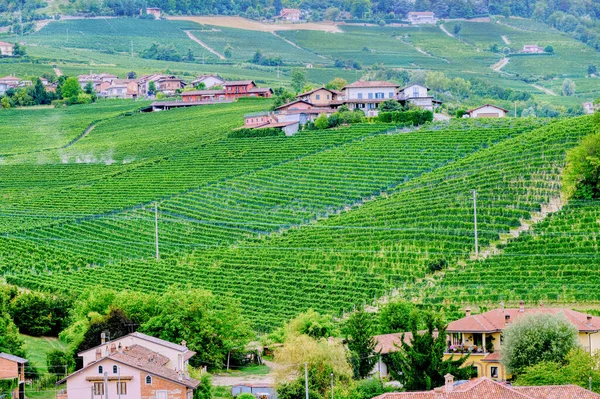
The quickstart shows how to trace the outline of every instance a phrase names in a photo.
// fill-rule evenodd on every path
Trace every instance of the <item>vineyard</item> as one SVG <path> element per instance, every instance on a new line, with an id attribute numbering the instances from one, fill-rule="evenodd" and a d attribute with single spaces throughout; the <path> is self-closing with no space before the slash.
<path id="1" fill-rule="evenodd" d="M 418 296 L 427 291 L 422 279 L 430 280 L 429 263 L 445 259 L 453 270 L 469 261 L 473 251 L 472 189 L 479 191 L 479 244 L 485 248 L 559 194 L 558 174 L 566 151 L 593 128 L 589 119 L 548 123 L 543 120 L 456 121 L 419 130 L 401 130 L 389 125 L 364 124 L 327 131 L 302 132 L 293 137 L 229 138 L 226 132 L 241 123 L 242 115 L 265 106 L 262 100 L 153 114 L 136 114 L 104 120 L 91 132 L 66 149 L 41 151 L 47 163 L 40 163 L 29 154 L 7 157 L 0 186 L 5 200 L 0 210 L 0 268 L 8 281 L 25 287 L 54 291 L 80 289 L 98 284 L 114 288 L 161 292 L 184 277 L 186 281 L 219 294 L 232 293 L 239 297 L 257 329 L 266 329 L 309 307 L 339 315 L 397 289 L 400 295 Z M 155 260 L 155 205 L 158 216 L 160 261 Z"/>

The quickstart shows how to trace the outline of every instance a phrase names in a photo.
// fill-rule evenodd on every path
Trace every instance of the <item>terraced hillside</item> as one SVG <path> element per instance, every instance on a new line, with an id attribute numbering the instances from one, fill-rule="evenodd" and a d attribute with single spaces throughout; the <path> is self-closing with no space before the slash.
<path id="1" fill-rule="evenodd" d="M 600 300 L 600 251 L 599 247 L 600 229 L 600 201 L 588 201 L 571 203 L 559 212 L 551 216 L 518 239 L 506 245 L 502 253 L 482 261 L 471 261 L 438 277 L 433 285 L 426 287 L 419 294 L 426 303 L 442 303 L 452 300 L 456 303 L 507 302 L 515 302 L 523 300 L 533 303 L 540 301 L 587 304 L 592 303 L 597 304 Z"/>

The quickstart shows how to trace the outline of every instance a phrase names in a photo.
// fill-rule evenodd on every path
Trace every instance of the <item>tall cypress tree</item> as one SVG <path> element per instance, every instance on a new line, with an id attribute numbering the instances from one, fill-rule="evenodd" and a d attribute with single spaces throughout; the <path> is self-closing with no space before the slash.
<path id="1" fill-rule="evenodd" d="M 446 325 L 440 320 L 435 318 L 430 314 L 426 314 L 425 321 L 427 328 L 425 332 L 418 332 L 419 317 L 414 313 L 411 322 L 411 331 L 412 337 L 407 343 L 403 334 L 401 345 L 397 345 L 398 351 L 388 355 L 388 364 L 392 377 L 401 382 L 407 391 L 422 390 L 430 390 L 444 384 L 444 375 L 450 372 L 457 380 L 472 378 L 474 371 L 471 367 L 464 367 L 469 355 L 462 356 L 456 359 L 453 357 L 444 361 L 443 357 L 446 347 Z"/>
<path id="2" fill-rule="evenodd" d="M 361 309 L 350 316 L 345 324 L 344 331 L 349 349 L 351 352 L 351 361 L 355 378 L 364 378 L 372 371 L 374 366 L 378 362 L 379 354 L 375 351 L 376 344 L 373 338 L 373 331 L 371 315 Z"/>

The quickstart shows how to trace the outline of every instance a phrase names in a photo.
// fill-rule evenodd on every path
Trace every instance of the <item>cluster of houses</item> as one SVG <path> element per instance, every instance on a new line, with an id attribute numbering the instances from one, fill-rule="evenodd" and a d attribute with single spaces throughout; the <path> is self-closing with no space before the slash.
<path id="1" fill-rule="evenodd" d="M 338 111 L 340 107 L 345 106 L 351 110 L 360 110 L 367 116 L 377 116 L 379 106 L 382 102 L 390 100 L 396 101 L 403 105 L 412 104 L 418 107 L 432 111 L 442 104 L 429 94 L 429 88 L 418 84 L 411 84 L 405 87 L 401 87 L 396 83 L 384 81 L 358 81 L 347 85 L 340 91 L 322 87 L 297 95 L 293 101 L 278 107 L 273 111 L 246 115 L 244 127 L 253 129 L 264 128 L 280 128 L 288 135 L 292 135 L 298 131 L 299 126 L 314 120 L 321 114 L 330 115 Z"/>
<path id="2" fill-rule="evenodd" d="M 447 324 L 447 349 L 444 357 L 461 356 L 466 353 L 470 354 L 468 361 L 471 367 L 476 370 L 478 377 L 483 377 L 499 381 L 503 381 L 512 378 L 502 363 L 502 333 L 504 329 L 524 316 L 534 314 L 542 314 L 561 315 L 578 329 L 578 339 L 580 346 L 590 353 L 600 349 L 600 318 L 564 308 L 552 308 L 542 307 L 526 308 L 522 301 L 519 308 L 506 308 L 502 307 L 480 314 L 471 314 L 470 309 L 466 309 L 465 317 Z M 411 333 L 377 335 L 373 338 L 377 344 L 376 350 L 383 355 L 374 368 L 373 374 L 378 374 L 383 378 L 389 375 L 388 367 L 385 362 L 385 355 L 397 351 L 402 339 L 409 344 L 412 337 Z"/>
<path id="3" fill-rule="evenodd" d="M 33 82 L 30 80 L 23 80 L 15 76 L 6 76 L 0 79 L 0 95 L 4 95 L 8 90 L 12 89 L 16 89 L 22 87 L 32 86 Z M 40 76 L 39 80 L 40 79 L 46 90 L 52 92 L 56 91 L 56 84 L 52 84 L 46 79 Z"/>
<path id="4" fill-rule="evenodd" d="M 154 94 L 161 92 L 167 95 L 173 95 L 186 87 L 187 83 L 181 79 L 171 75 L 156 74 L 146 75 L 136 79 L 120 79 L 115 75 L 104 73 L 99 74 L 79 75 L 78 80 L 82 88 L 85 88 L 90 82 L 93 86 L 94 90 L 99 97 L 114 98 L 136 98 L 145 97 L 151 94 L 153 85 Z"/>

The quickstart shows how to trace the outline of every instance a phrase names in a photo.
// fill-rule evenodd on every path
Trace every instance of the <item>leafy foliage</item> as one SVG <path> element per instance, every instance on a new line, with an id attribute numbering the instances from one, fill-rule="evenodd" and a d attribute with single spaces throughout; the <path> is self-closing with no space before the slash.
<path id="1" fill-rule="evenodd" d="M 361 309 L 349 316 L 345 323 L 343 329 L 346 339 L 348 347 L 351 353 L 351 361 L 353 368 L 355 379 L 361 379 L 367 377 L 379 359 L 378 353 L 375 351 L 376 343 L 373 338 L 374 332 L 372 315 Z"/>
<path id="2" fill-rule="evenodd" d="M 519 374 L 527 367 L 534 365 L 543 361 L 562 362 L 570 351 L 578 346 L 577 339 L 578 329 L 561 315 L 541 314 L 531 314 L 523 317 L 503 330 L 503 339 L 502 362 L 507 367 L 507 371 L 514 374 Z"/>
<path id="3" fill-rule="evenodd" d="M 562 174 L 563 190 L 567 198 L 580 199 L 600 199 L 600 133 L 596 133 L 582 139 L 581 144 L 567 152 L 567 165 Z"/>
<path id="4" fill-rule="evenodd" d="M 69 300 L 55 296 L 34 292 L 27 292 L 19 295 L 12 299 L 10 306 L 10 312 L 14 321 L 21 333 L 34 336 L 50 335 L 55 337 L 67 325 L 68 311 L 71 304 Z"/>

